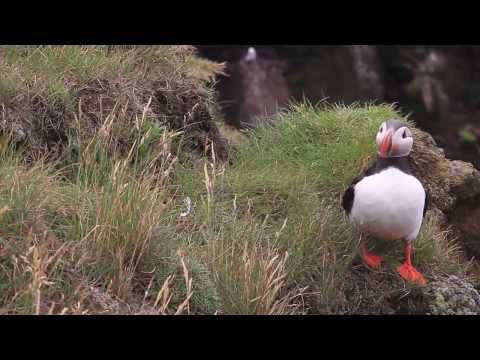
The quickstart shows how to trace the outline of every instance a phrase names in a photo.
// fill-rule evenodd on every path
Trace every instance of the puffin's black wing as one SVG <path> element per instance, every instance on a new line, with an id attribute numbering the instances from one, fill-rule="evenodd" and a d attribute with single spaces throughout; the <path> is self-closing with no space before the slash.
<path id="1" fill-rule="evenodd" d="M 342 201 L 342 206 L 347 215 L 349 215 L 351 211 L 353 205 L 354 195 L 354 186 L 352 185 L 348 187 L 343 196 Z"/>
<path id="2" fill-rule="evenodd" d="M 348 216 L 350 214 L 353 204 L 355 192 L 354 190 L 354 186 L 365 177 L 370 175 L 374 173 L 376 168 L 377 163 L 373 163 L 369 168 L 360 175 L 353 179 L 352 183 L 350 185 L 345 192 L 342 199 L 342 206 Z"/>

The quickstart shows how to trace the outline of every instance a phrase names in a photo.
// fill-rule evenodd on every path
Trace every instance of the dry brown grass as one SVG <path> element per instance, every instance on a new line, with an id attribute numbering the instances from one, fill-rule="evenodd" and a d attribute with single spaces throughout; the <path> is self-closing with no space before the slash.
<path id="1" fill-rule="evenodd" d="M 109 117 L 88 144 L 82 146 L 66 167 L 55 170 L 54 166 L 45 161 L 37 161 L 27 167 L 9 145 L 3 148 L 0 170 L 3 176 L 0 194 L 1 214 L 0 234 L 2 255 L 0 259 L 0 285 L 4 290 L 0 302 L 3 312 L 44 314 L 137 313 L 148 311 L 152 313 L 190 313 L 190 299 L 192 295 L 192 281 L 183 252 L 179 256 L 185 281 L 186 295 L 182 301 L 177 297 L 173 303 L 170 294 L 177 292 L 179 284 L 171 284 L 175 274 L 155 257 L 154 249 L 160 249 L 159 228 L 174 226 L 164 222 L 172 205 L 172 195 L 168 188 L 170 175 L 178 159 L 162 143 L 172 140 L 177 134 L 164 131 L 151 138 L 150 129 L 139 133 L 127 154 L 111 152 L 111 136 L 104 136 L 112 122 Z M 148 261 L 151 266 L 153 258 L 155 268 L 166 268 L 151 277 L 150 284 L 164 282 L 155 301 L 145 295 L 143 303 L 139 301 L 145 277 L 142 272 Z M 148 142 L 150 147 L 165 150 L 141 152 L 142 146 Z M 146 118 L 139 118 L 139 122 L 144 123 Z M 180 247 L 180 243 L 172 245 Z"/>

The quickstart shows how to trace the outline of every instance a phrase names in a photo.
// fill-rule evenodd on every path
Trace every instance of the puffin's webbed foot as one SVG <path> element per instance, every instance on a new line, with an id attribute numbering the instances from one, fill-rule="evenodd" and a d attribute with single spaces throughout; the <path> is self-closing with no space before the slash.
<path id="1" fill-rule="evenodd" d="M 424 286 L 426 285 L 426 281 L 422 274 L 415 269 L 412 265 L 407 262 L 404 262 L 401 266 L 397 267 L 397 271 L 403 279 L 404 279 L 409 282 L 414 283 L 418 285 Z"/>
<path id="2" fill-rule="evenodd" d="M 382 257 L 377 255 L 371 254 L 373 253 L 368 252 L 367 248 L 364 242 L 363 235 L 361 237 L 361 256 L 365 263 L 370 267 L 374 269 L 378 269 L 380 266 L 382 259 Z"/>
<path id="3" fill-rule="evenodd" d="M 375 255 L 364 250 L 361 255 L 362 258 L 366 264 L 370 267 L 374 269 L 378 269 L 380 266 L 381 262 L 383 259 L 381 256 Z"/>
<path id="4" fill-rule="evenodd" d="M 411 263 L 411 246 L 409 242 L 405 242 L 404 246 L 405 260 L 403 264 L 396 268 L 401 277 L 407 281 L 421 286 L 426 286 L 426 281 L 422 274 L 413 267 Z"/>

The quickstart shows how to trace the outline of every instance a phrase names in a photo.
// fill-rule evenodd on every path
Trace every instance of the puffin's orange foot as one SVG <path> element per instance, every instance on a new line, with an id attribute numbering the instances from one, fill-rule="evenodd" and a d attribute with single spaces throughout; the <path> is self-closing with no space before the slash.
<path id="1" fill-rule="evenodd" d="M 364 252 L 363 252 L 362 256 L 361 256 L 365 263 L 370 267 L 374 269 L 378 269 L 380 266 L 382 259 L 382 257 L 370 253 Z"/>
<path id="2" fill-rule="evenodd" d="M 417 284 L 417 285 L 424 286 L 426 285 L 426 281 L 422 274 L 417 271 L 413 266 L 407 263 L 403 263 L 401 266 L 397 267 L 397 270 L 401 277 L 405 279 L 406 281 Z"/>

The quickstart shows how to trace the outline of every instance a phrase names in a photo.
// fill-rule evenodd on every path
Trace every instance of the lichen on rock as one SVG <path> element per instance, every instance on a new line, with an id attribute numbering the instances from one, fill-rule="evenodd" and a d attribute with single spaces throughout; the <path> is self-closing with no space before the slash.
<path id="1" fill-rule="evenodd" d="M 467 281 L 456 276 L 452 275 L 437 280 L 429 284 L 423 291 L 428 303 L 429 312 L 426 314 L 437 315 L 476 315 L 480 314 L 480 295 L 473 285 Z"/>

